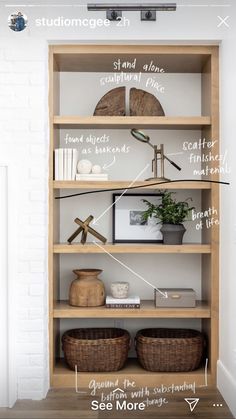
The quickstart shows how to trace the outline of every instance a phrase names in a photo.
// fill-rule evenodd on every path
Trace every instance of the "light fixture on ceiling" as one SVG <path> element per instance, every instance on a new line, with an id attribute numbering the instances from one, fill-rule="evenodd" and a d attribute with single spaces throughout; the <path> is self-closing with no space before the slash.
<path id="1" fill-rule="evenodd" d="M 176 11 L 176 3 L 160 3 L 138 4 L 129 3 L 125 4 L 113 4 L 107 3 L 93 4 L 89 3 L 87 7 L 89 11 L 106 11 L 106 18 L 112 21 L 120 19 L 122 16 L 122 11 L 141 11 L 141 21 L 156 21 L 156 11 Z"/>

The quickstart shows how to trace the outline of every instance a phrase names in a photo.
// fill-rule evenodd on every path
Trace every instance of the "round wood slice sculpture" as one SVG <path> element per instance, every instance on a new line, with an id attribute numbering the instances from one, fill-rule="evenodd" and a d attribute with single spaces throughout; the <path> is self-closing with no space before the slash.
<path id="1" fill-rule="evenodd" d="M 102 97 L 96 106 L 94 113 L 94 116 L 124 116 L 126 112 L 125 111 L 125 87 L 119 87 L 111 90 Z"/>
<path id="2" fill-rule="evenodd" d="M 131 88 L 130 91 L 130 116 L 165 116 L 164 110 L 163 109 L 158 99 L 153 95 L 152 94 L 141 89 Z"/>

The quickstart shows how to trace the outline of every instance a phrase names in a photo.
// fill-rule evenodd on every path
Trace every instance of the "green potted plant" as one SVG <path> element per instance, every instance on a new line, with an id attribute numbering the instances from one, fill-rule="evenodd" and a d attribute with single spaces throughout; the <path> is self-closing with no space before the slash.
<path id="1" fill-rule="evenodd" d="M 143 200 L 147 206 L 147 210 L 143 214 L 143 219 L 147 221 L 150 217 L 154 217 L 158 219 L 158 223 L 162 223 L 161 231 L 163 235 L 163 243 L 173 245 L 178 244 L 182 244 L 183 236 L 186 230 L 182 223 L 187 220 L 189 213 L 195 207 L 190 207 L 189 203 L 188 201 L 193 199 L 189 198 L 184 201 L 176 201 L 172 196 L 174 192 L 165 191 L 161 192 L 162 196 L 162 203 L 158 205 L 154 205 L 147 200 Z"/>

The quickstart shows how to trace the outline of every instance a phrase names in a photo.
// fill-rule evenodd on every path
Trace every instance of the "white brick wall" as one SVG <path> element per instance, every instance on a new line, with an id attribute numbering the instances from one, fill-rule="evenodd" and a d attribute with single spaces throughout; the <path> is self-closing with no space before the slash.
<path id="1" fill-rule="evenodd" d="M 16 310 L 17 323 L 16 327 L 17 335 L 17 376 L 18 398 L 28 398 L 39 399 L 45 396 L 48 389 L 47 308 L 47 160 L 48 147 L 47 110 L 47 52 L 46 43 L 28 41 L 25 49 L 16 44 L 6 42 L 6 47 L 0 50 L 0 127 L 1 131 L 0 146 L 1 162 L 5 157 L 18 167 L 18 175 L 14 185 L 19 194 L 19 202 L 16 203 L 18 215 L 18 230 L 15 237 L 18 249 L 18 255 L 16 263 L 18 275 L 15 279 L 18 303 Z"/>

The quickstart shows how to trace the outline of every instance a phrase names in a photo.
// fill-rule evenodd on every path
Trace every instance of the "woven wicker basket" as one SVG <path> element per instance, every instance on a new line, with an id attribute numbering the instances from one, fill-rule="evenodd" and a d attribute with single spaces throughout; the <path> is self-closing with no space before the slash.
<path id="1" fill-rule="evenodd" d="M 203 334 L 195 330 L 185 329 L 176 329 L 154 328 L 152 329 L 144 329 L 137 332 L 136 337 L 136 350 L 139 361 L 143 368 L 150 371 L 173 372 L 185 372 L 197 369 L 200 365 L 203 354 L 204 342 L 204 338 Z"/>
<path id="2" fill-rule="evenodd" d="M 73 329 L 64 333 L 62 337 L 62 348 L 64 352 L 65 360 L 69 367 L 74 370 L 76 365 L 78 371 L 91 372 L 101 371 L 100 372 L 116 371 L 122 368 L 126 362 L 130 345 L 130 335 L 126 330 L 115 328 L 82 328 L 80 329 Z"/>

